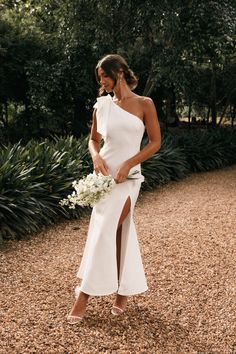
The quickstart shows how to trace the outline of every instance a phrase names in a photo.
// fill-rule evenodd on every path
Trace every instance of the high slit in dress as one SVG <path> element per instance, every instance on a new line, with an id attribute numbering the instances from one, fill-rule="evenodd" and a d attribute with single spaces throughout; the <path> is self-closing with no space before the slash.
<path id="1" fill-rule="evenodd" d="M 138 173 L 134 175 L 132 179 L 126 179 L 124 182 L 116 184 L 112 192 L 95 204 L 92 210 L 84 251 L 76 277 L 81 278 L 80 290 L 85 293 L 94 296 L 108 295 L 116 292 L 121 295 L 125 296 L 138 294 L 144 292 L 148 289 L 135 226 L 133 219 L 133 215 L 134 209 L 144 177 L 141 173 L 141 165 L 139 164 L 129 170 L 129 175 L 138 169 Z M 99 153 L 106 163 L 109 169 L 109 173 L 114 177 L 118 168 L 123 162 L 137 154 L 140 150 L 141 141 L 145 130 L 144 122 L 141 119 L 118 106 L 112 99 L 113 98 L 109 95 L 98 97 L 94 108 L 96 108 L 97 130 L 102 136 L 104 143 Z M 117 269 L 116 240 L 117 229 L 120 216 L 126 201 L 130 196 L 131 203 L 130 210 L 122 224 L 121 233 L 121 245 L 119 279 Z"/>

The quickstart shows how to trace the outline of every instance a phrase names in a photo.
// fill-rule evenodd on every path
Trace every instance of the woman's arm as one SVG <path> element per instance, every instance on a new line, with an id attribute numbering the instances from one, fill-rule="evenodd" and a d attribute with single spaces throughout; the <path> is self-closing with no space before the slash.
<path id="1" fill-rule="evenodd" d="M 97 175 L 100 171 L 103 175 L 109 175 L 109 170 L 105 162 L 101 157 L 99 154 L 100 149 L 101 135 L 101 134 L 97 132 L 96 112 L 96 108 L 93 112 L 93 120 L 88 146 L 93 162 L 94 169 Z"/>
<path id="2" fill-rule="evenodd" d="M 125 161 L 120 167 L 117 172 L 116 180 L 118 183 L 123 182 L 126 178 L 128 174 L 130 169 L 136 165 L 146 160 L 151 157 L 154 153 L 160 149 L 161 145 L 161 134 L 160 127 L 155 106 L 151 98 L 145 97 L 143 103 L 144 121 L 148 136 L 149 140 L 148 144 L 145 145 L 144 148 L 131 158 Z"/>

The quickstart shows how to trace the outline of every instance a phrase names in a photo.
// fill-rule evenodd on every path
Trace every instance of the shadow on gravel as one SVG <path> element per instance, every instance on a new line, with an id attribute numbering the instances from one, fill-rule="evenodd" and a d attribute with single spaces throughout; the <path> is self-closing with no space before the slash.
<path id="1" fill-rule="evenodd" d="M 86 320 L 83 324 L 84 329 L 91 331 L 98 329 L 102 336 L 117 338 L 119 342 L 130 346 L 131 348 L 133 343 L 140 343 L 140 349 L 155 350 L 161 353 L 175 353 L 181 352 L 188 353 L 194 353 L 199 354 L 205 352 L 203 354 L 212 353 L 212 349 L 209 345 L 194 341 L 189 338 L 189 333 L 188 329 L 172 321 L 169 322 L 164 319 L 161 312 L 154 308 L 134 306 L 127 309 L 123 315 L 116 317 L 104 312 L 97 315 L 97 318 L 94 318 L 94 313 L 92 314 L 88 310 Z M 109 350 L 111 347 L 104 347 L 103 350 Z M 119 348 L 112 347 L 112 351 Z M 130 336 L 130 332 L 132 332 L 132 336 Z M 155 342 L 155 348 L 153 345 Z"/>

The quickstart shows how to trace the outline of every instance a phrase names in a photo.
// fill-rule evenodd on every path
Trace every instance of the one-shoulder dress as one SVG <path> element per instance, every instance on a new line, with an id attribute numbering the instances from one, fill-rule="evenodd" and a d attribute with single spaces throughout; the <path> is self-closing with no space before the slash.
<path id="1" fill-rule="evenodd" d="M 148 288 L 140 251 L 136 230 L 133 218 L 134 207 L 138 197 L 141 185 L 144 180 L 144 177 L 141 172 L 141 165 L 139 164 L 129 170 L 129 175 L 138 170 L 139 172 L 132 176 L 136 178 L 128 179 L 121 183 L 117 183 L 111 193 L 107 195 L 93 206 L 88 229 L 87 237 L 82 258 L 76 277 L 81 279 L 80 290 L 85 293 L 94 296 L 108 295 L 116 292 L 121 295 L 133 295 L 145 292 Z M 99 153 L 106 163 L 112 176 L 116 177 L 116 171 L 123 162 L 137 154 L 140 150 L 141 143 L 145 128 L 143 121 L 135 115 L 128 112 L 119 106 L 113 101 L 112 96 L 109 95 L 98 97 L 94 107 L 96 108 L 97 130 L 102 136 L 104 143 Z M 116 237 L 118 222 L 126 200 L 130 197 L 131 203 L 130 211 L 122 223 L 119 280 L 117 270 Z"/>

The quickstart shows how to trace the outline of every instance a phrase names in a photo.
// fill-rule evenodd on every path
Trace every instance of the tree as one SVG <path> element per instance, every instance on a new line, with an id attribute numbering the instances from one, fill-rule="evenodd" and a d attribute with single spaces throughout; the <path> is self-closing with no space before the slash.
<path id="1" fill-rule="evenodd" d="M 50 0 L 26 0 L 22 2 L 15 0 L 4 0 L 1 5 L 0 28 L 2 36 L 0 40 L 0 57 L 1 63 L 0 76 L 2 87 L 0 93 L 1 107 L 0 111 L 2 122 L 6 127 L 10 125 L 7 112 L 10 105 L 10 123 L 12 129 L 17 125 L 16 133 L 21 123 L 23 133 L 26 125 L 29 133 L 38 136 L 53 134 L 73 134 L 79 136 L 87 133 L 91 122 L 91 111 L 97 92 L 97 84 L 94 75 L 94 68 L 99 58 L 105 54 L 114 52 L 123 55 L 140 78 L 139 85 L 136 90 L 138 94 L 151 96 L 157 105 L 158 113 L 161 120 L 167 123 L 177 119 L 177 107 L 188 105 L 189 122 L 192 110 L 203 106 L 212 118 L 212 124 L 216 123 L 217 110 L 221 114 L 227 114 L 227 109 L 234 112 L 233 96 L 226 87 L 234 87 L 235 79 L 227 74 L 227 83 L 224 75 L 236 65 L 233 56 L 235 37 L 235 4 L 232 0 L 218 1 L 167 0 L 163 1 L 145 0 L 118 0 L 111 2 L 107 0 Z"/>

